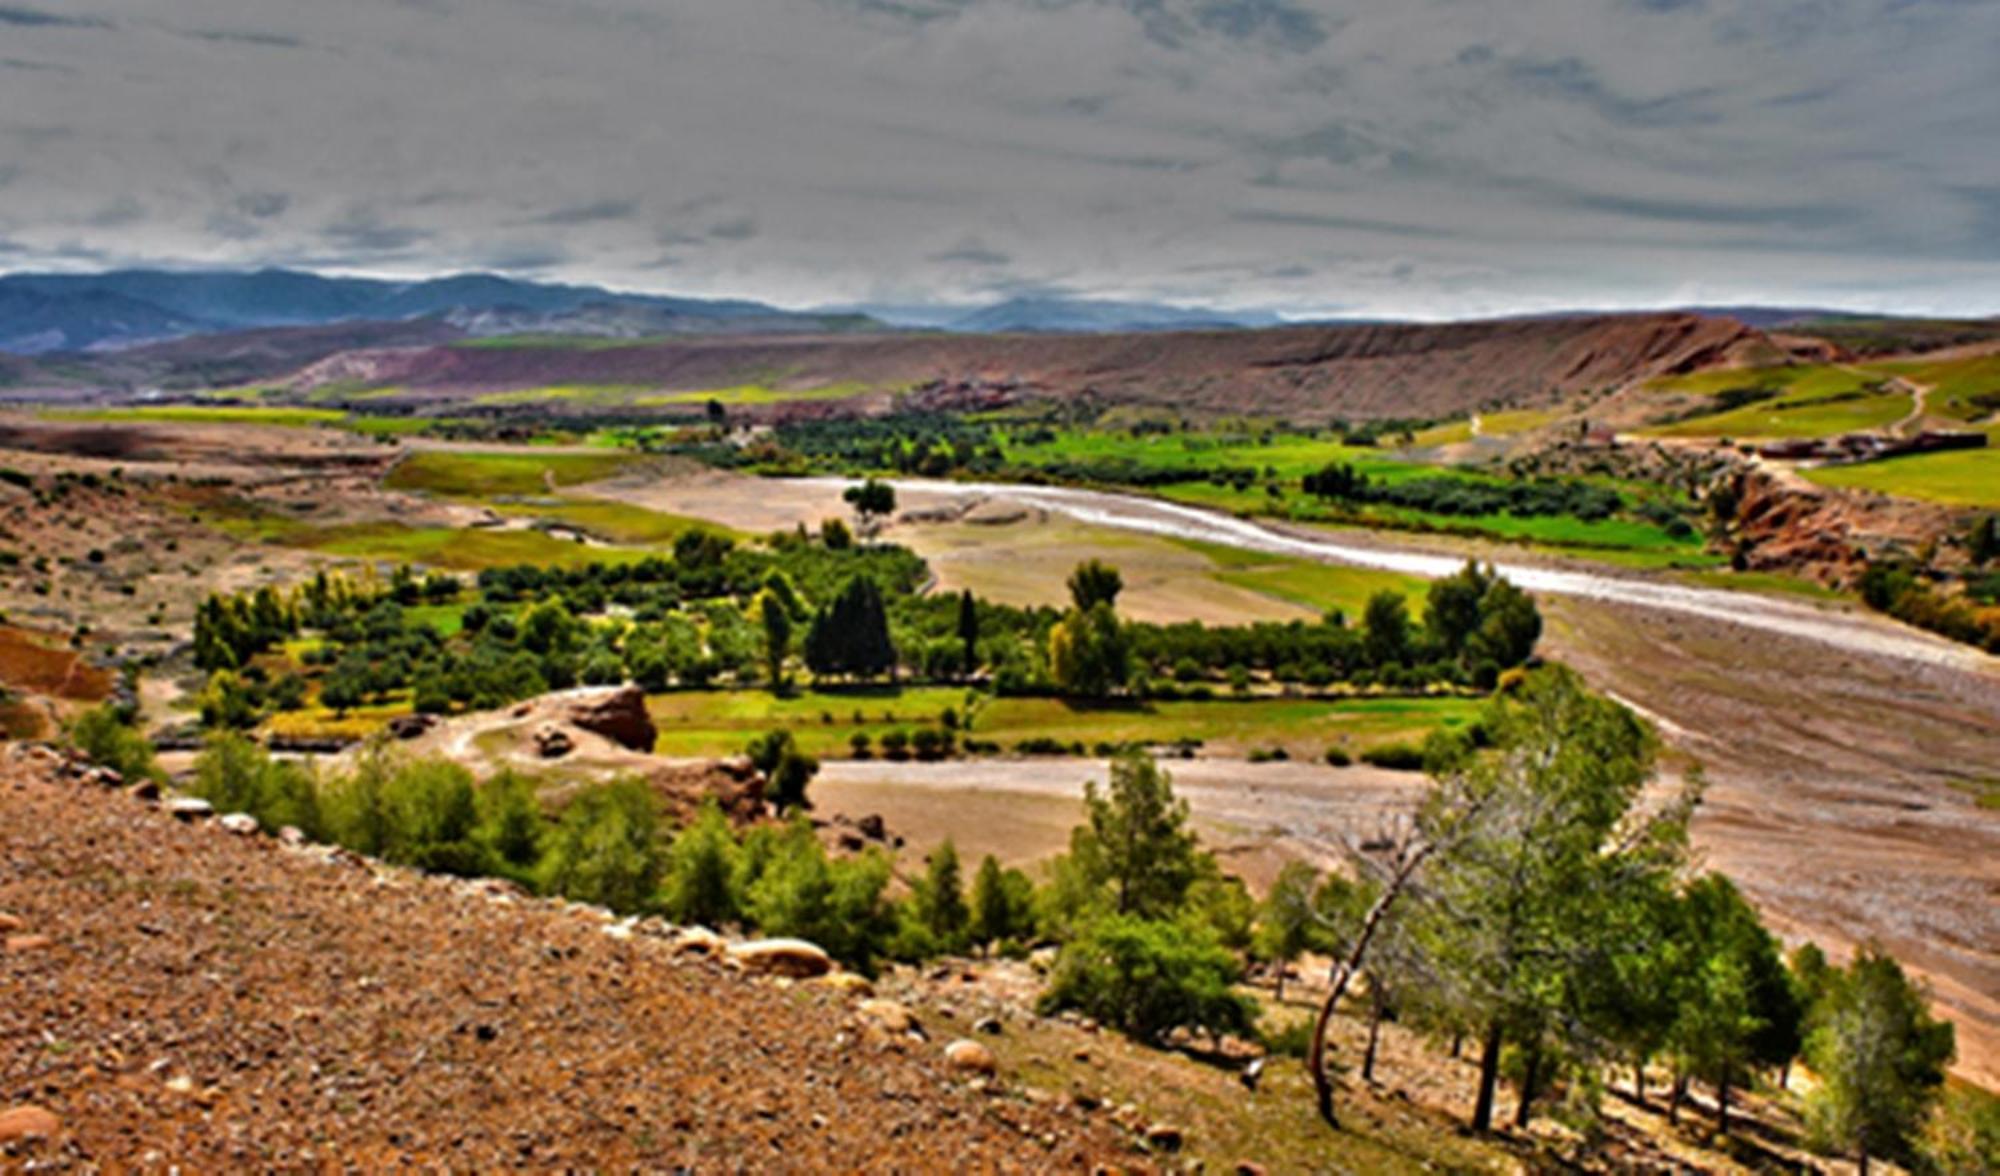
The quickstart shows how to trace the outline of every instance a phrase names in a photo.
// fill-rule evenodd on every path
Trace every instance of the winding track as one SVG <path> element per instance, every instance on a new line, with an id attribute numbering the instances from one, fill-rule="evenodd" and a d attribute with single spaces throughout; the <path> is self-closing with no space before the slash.
<path id="1" fill-rule="evenodd" d="M 1640 578 L 1500 561 L 1493 566 L 1517 585 L 1530 591 L 1607 601 L 1663 612 L 1684 614 L 1803 639 L 1846 651 L 1985 673 L 2000 669 L 2000 658 L 1865 614 L 1841 612 L 1746 592 L 1695 587 Z M 891 481 L 899 495 L 918 498 L 1006 497 L 1087 523 L 1174 538 L 1211 542 L 1246 550 L 1433 578 L 1448 576 L 1464 565 L 1462 557 L 1354 541 L 1340 536 L 1288 528 L 1195 507 L 1140 496 L 1064 487 L 900 479 Z M 841 478 L 811 478 L 798 481 L 835 490 L 852 483 Z"/>

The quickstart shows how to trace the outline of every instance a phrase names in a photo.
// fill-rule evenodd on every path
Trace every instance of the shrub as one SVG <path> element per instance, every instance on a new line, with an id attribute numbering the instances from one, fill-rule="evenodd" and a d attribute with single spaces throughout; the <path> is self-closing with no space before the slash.
<path id="1" fill-rule="evenodd" d="M 738 918 L 742 901 L 736 887 L 738 847 L 727 820 L 712 798 L 703 803 L 695 819 L 674 840 L 666 855 L 662 900 L 666 913 L 676 921 L 717 927 Z"/>
<path id="2" fill-rule="evenodd" d="M 565 808 L 552 834 L 545 868 L 546 890 L 575 900 L 592 903 L 622 912 L 640 911 L 653 901 L 663 865 L 658 839 L 658 812 L 654 796 L 642 781 L 623 779 L 592 786 L 577 794 Z"/>
<path id="3" fill-rule="evenodd" d="M 478 789 L 475 804 L 478 820 L 474 836 L 485 852 L 491 870 L 522 884 L 531 883 L 540 858 L 544 821 L 534 781 L 511 770 L 503 770 Z"/>
<path id="4" fill-rule="evenodd" d="M 1324 755 L 1325 762 L 1334 767 L 1346 767 L 1352 764 L 1354 757 L 1345 749 L 1338 746 L 1329 746 Z"/>
<path id="5" fill-rule="evenodd" d="M 800 817 L 781 834 L 751 839 L 745 845 L 745 872 L 756 879 L 745 889 L 748 911 L 756 925 L 767 934 L 800 937 L 813 942 L 850 967 L 867 973 L 896 932 L 895 912 L 884 898 L 891 875 L 891 862 L 877 850 L 838 862 L 829 862 L 810 824 Z"/>
<path id="6" fill-rule="evenodd" d="M 771 802 L 782 810 L 811 807 L 807 795 L 807 788 L 820 767 L 818 760 L 801 751 L 790 731 L 781 729 L 772 731 L 752 741 L 745 750 L 755 767 L 766 774 Z"/>
<path id="7" fill-rule="evenodd" d="M 906 760 L 909 756 L 912 739 L 910 732 L 897 728 L 886 733 L 880 738 L 880 745 L 884 755 L 891 760 Z"/>
<path id="8" fill-rule="evenodd" d="M 210 737 L 196 762 L 192 793 L 209 801 L 219 812 L 248 812 L 269 830 L 294 826 L 310 838 L 323 836 L 316 784 L 310 775 L 299 765 L 275 761 L 259 746 L 239 734 L 221 733 Z"/>
<path id="9" fill-rule="evenodd" d="M 471 772 L 452 761 L 432 758 L 412 761 L 399 766 L 390 777 L 381 799 L 387 816 L 381 853 L 387 860 L 431 871 L 474 876 L 485 872 L 486 859 L 473 837 L 478 818 Z"/>
<path id="10" fill-rule="evenodd" d="M 151 743 L 129 724 L 119 709 L 105 703 L 75 718 L 68 731 L 69 744 L 98 765 L 112 769 L 127 779 L 160 778 Z"/>
<path id="11" fill-rule="evenodd" d="M 1206 929 L 1174 922 L 1112 915 L 1090 925 L 1059 956 L 1051 983 L 1038 1004 L 1044 1013 L 1074 1008 L 1141 1041 L 1158 1042 L 1169 1031 L 1181 1026 L 1218 1032 L 1248 1032 L 1254 1020 L 1255 1003 L 1231 990 L 1240 970 L 1235 956 L 1217 943 Z"/>
<path id="12" fill-rule="evenodd" d="M 871 745 L 871 738 L 866 731 L 855 731 L 848 740 L 852 754 L 852 758 L 859 760 L 865 760 L 871 758 L 872 754 Z"/>
<path id="13" fill-rule="evenodd" d="M 1360 757 L 1363 762 L 1379 768 L 1400 771 L 1422 771 L 1427 763 L 1424 749 L 1415 745 L 1397 742 L 1380 745 L 1363 750 Z"/>

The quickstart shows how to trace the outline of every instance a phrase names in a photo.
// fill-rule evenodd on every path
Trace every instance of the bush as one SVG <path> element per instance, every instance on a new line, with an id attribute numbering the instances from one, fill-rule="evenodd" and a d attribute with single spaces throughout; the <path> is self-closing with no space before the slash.
<path id="1" fill-rule="evenodd" d="M 112 769 L 128 780 L 160 777 L 151 743 L 129 724 L 116 707 L 105 703 L 86 712 L 72 722 L 68 732 L 69 744 L 98 765 Z"/>
<path id="2" fill-rule="evenodd" d="M 239 734 L 223 733 L 210 737 L 196 762 L 192 793 L 209 801 L 220 813 L 241 812 L 254 816 L 267 830 L 293 826 L 310 838 L 321 838 L 325 832 L 320 816 L 317 789 L 311 776 L 296 764 L 275 761 L 259 746 Z"/>
<path id="3" fill-rule="evenodd" d="M 718 927 L 739 917 L 741 898 L 736 888 L 738 847 L 726 818 L 713 799 L 704 801 L 696 817 L 671 844 L 666 859 L 662 897 L 665 912 L 676 921 Z"/>
<path id="4" fill-rule="evenodd" d="M 910 732 L 897 728 L 886 733 L 880 738 L 880 745 L 883 753 L 888 759 L 900 761 L 909 758 L 911 739 Z"/>
<path id="5" fill-rule="evenodd" d="M 386 860 L 430 871 L 472 876 L 486 873 L 487 859 L 473 838 L 478 819 L 473 777 L 464 767 L 444 759 L 422 759 L 400 765 L 390 778 L 381 798 L 387 818 L 381 853 Z"/>
<path id="6" fill-rule="evenodd" d="M 897 931 L 895 913 L 884 897 L 892 873 L 889 859 L 875 851 L 837 862 L 829 861 L 810 824 L 800 817 L 780 835 L 751 839 L 744 847 L 744 874 L 755 878 L 745 889 L 750 919 L 766 934 L 799 937 L 815 943 L 850 967 L 867 973 Z"/>
<path id="7" fill-rule="evenodd" d="M 1254 1020 L 1255 1004 L 1231 989 L 1240 974 L 1236 957 L 1217 943 L 1205 928 L 1128 916 L 1109 916 L 1088 926 L 1059 956 L 1051 982 L 1038 1005 L 1045 1014 L 1074 1008 L 1141 1041 L 1156 1042 L 1177 1026 L 1219 1032 L 1248 1032 Z"/>
<path id="8" fill-rule="evenodd" d="M 626 913 L 641 911 L 653 902 L 664 862 L 658 842 L 659 819 L 655 797 L 642 781 L 623 779 L 593 786 L 577 794 L 568 804 L 550 838 L 549 855 L 544 867 L 547 891 Z"/>
<path id="9" fill-rule="evenodd" d="M 1346 767 L 1352 764 L 1353 758 L 1349 752 L 1340 746 L 1331 746 L 1325 751 L 1324 758 L 1327 763 L 1334 767 Z"/>
<path id="10" fill-rule="evenodd" d="M 544 821 L 534 781 L 511 770 L 503 770 L 477 790 L 476 805 L 478 816 L 475 838 L 484 850 L 491 870 L 522 884 L 531 884 L 540 858 Z"/>
<path id="11" fill-rule="evenodd" d="M 811 808 L 806 789 L 820 768 L 818 760 L 800 750 L 791 731 L 781 729 L 772 731 L 752 741 L 745 750 L 752 762 L 767 778 L 770 801 L 782 810 Z"/>
<path id="12" fill-rule="evenodd" d="M 1389 743 L 1365 749 L 1360 756 L 1363 762 L 1379 768 L 1400 771 L 1421 771 L 1425 769 L 1426 757 L 1423 748 L 1407 743 Z"/>

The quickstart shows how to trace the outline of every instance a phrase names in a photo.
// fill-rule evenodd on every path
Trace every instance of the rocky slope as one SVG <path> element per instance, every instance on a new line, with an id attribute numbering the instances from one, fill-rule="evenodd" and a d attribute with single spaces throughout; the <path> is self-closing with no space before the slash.
<path id="1" fill-rule="evenodd" d="M 768 381 L 778 372 L 786 389 L 841 385 L 874 389 L 883 404 L 891 391 L 914 390 L 917 404 L 953 408 L 1028 397 L 1087 398 L 1217 415 L 1245 412 L 1306 418 L 1438 417 L 1484 407 L 1541 403 L 1570 393 L 1777 352 L 1762 334 L 1733 321 L 1686 314 L 1637 314 L 1426 325 L 1368 325 L 1104 335 L 867 335 L 689 339 L 594 347 L 405 347 L 342 351 L 304 369 L 290 383 L 296 394 L 355 385 L 394 389 L 371 403 L 443 403 L 498 391 L 581 384 L 693 391 Z"/>
<path id="2" fill-rule="evenodd" d="M 1108 1132 L 953 1073 L 938 1047 L 870 1033 L 854 994 L 818 984 L 763 980 L 574 908 L 370 865 L 332 851 L 232 833 L 215 821 L 184 823 L 127 793 L 60 779 L 34 756 L 0 758 L 0 992 L 0 1169 L 32 1160 L 83 1167 L 242 1170 L 317 1168 L 844 1170 L 1048 1171 L 1088 1167 L 1118 1150 Z"/>

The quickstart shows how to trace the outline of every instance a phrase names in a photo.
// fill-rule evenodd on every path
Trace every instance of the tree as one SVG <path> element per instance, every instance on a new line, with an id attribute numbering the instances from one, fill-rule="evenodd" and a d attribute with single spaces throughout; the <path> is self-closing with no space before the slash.
<path id="1" fill-rule="evenodd" d="M 816 675 L 849 675 L 865 678 L 894 671 L 897 654 L 889 633 L 886 611 L 880 589 L 872 579 L 862 574 L 851 578 L 830 605 L 817 611 L 808 632 L 804 651 L 807 664 Z"/>
<path id="2" fill-rule="evenodd" d="M 1967 538 L 1968 557 L 1973 564 L 1983 566 L 2000 556 L 2000 515 L 1985 513 L 1970 528 Z"/>
<path id="3" fill-rule="evenodd" d="M 1364 611 L 1363 630 L 1363 648 L 1369 663 L 1377 667 L 1406 664 L 1409 659 L 1410 649 L 1409 621 L 1406 601 L 1401 593 L 1385 590 L 1370 596 Z"/>
<path id="4" fill-rule="evenodd" d="M 642 910 L 653 902 L 664 860 L 658 844 L 659 822 L 657 804 L 651 791 L 641 780 L 621 779 L 588 787 L 570 799 L 549 839 L 546 889 L 558 895 L 628 913 Z"/>
<path id="5" fill-rule="evenodd" d="M 1094 558 L 1077 565 L 1067 580 L 1067 586 L 1075 609 L 1085 613 L 1100 604 L 1114 607 L 1123 586 L 1122 576 L 1116 569 Z"/>
<path id="6" fill-rule="evenodd" d="M 818 760 L 802 751 L 790 730 L 778 729 L 752 740 L 745 751 L 755 767 L 766 776 L 770 801 L 780 810 L 807 809 L 812 806 L 807 797 L 807 788 L 820 767 Z"/>
<path id="7" fill-rule="evenodd" d="M 1158 1041 L 1170 1030 L 1182 1026 L 1216 1032 L 1247 1032 L 1254 1016 L 1254 1004 L 1232 990 L 1240 970 L 1235 955 L 1215 942 L 1205 928 L 1127 915 L 1112 915 L 1093 924 L 1081 935 L 1063 948 L 1039 1006 L 1045 1013 L 1074 1008 L 1142 1041 Z"/>
<path id="8" fill-rule="evenodd" d="M 1814 1013 L 1806 1049 L 1807 1062 L 1820 1081 L 1806 1101 L 1807 1121 L 1812 1139 L 1823 1148 L 1853 1155 L 1864 1175 L 1872 1158 L 1906 1159 L 1914 1136 L 1935 1101 L 1956 1048 L 1953 1026 L 1928 1014 L 1928 995 L 1908 978 L 1894 959 L 1872 945 L 1863 948 L 1848 969 L 1835 975 Z"/>
<path id="9" fill-rule="evenodd" d="M 1783 1065 L 1798 1051 L 1800 1011 L 1776 942 L 1728 879 L 1711 873 L 1691 883 L 1682 897 L 1673 947 L 1685 960 L 1676 989 L 1676 1018 L 1667 1040 L 1682 1074 L 1708 1081 L 1716 1091 L 1718 1130 L 1727 1133 L 1731 1089 L 1747 1082 L 1755 1069 Z"/>
<path id="10" fill-rule="evenodd" d="M 222 669 L 213 672 L 197 700 L 203 725 L 211 728 L 246 729 L 255 726 L 261 717 L 256 688 L 232 670 Z"/>
<path id="11" fill-rule="evenodd" d="M 948 952 L 962 951 L 969 937 L 970 913 L 963 894 L 960 859 L 953 841 L 948 838 L 928 857 L 926 873 L 916 888 L 914 897 L 917 917 L 939 949 Z"/>
<path id="12" fill-rule="evenodd" d="M 844 521 L 838 518 L 828 518 L 821 523 L 821 542 L 830 551 L 844 551 L 853 547 L 853 534 Z"/>
<path id="13" fill-rule="evenodd" d="M 843 494 L 843 498 L 855 511 L 859 521 L 859 528 L 863 534 L 871 533 L 876 519 L 891 515 L 896 510 L 896 495 L 892 485 L 871 477 L 858 485 L 849 487 Z"/>
<path id="14" fill-rule="evenodd" d="M 1071 854 L 1091 887 L 1108 892 L 1112 911 L 1154 919 L 1170 917 L 1179 911 L 1199 873 L 1197 837 L 1188 828 L 1188 805 L 1173 794 L 1171 777 L 1143 752 L 1132 752 L 1112 761 L 1109 788 L 1101 791 L 1095 781 L 1087 782 L 1085 792 L 1087 822 L 1072 832 Z"/>
<path id="15" fill-rule="evenodd" d="M 1427 960 L 1462 998 L 1464 1016 L 1478 1025 L 1483 1037 L 1473 1128 L 1489 1130 L 1503 1046 L 1512 1042 L 1524 1056 L 1519 1118 L 1524 1123 L 1542 1078 L 1550 1032 L 1585 1004 L 1594 979 L 1606 970 L 1615 943 L 1598 933 L 1633 903 L 1647 900 L 1684 858 L 1687 820 L 1698 794 L 1698 780 L 1663 809 L 1634 812 L 1643 787 L 1654 774 L 1657 740 L 1649 728 L 1621 705 L 1590 693 L 1574 673 L 1560 666 L 1530 673 L 1519 689 L 1490 702 L 1480 721 L 1492 751 L 1479 754 L 1463 743 L 1437 746 L 1435 785 L 1418 812 L 1418 829 L 1427 844 L 1450 847 L 1427 864 L 1415 917 Z"/>
<path id="16" fill-rule="evenodd" d="M 1130 647 L 1128 639 L 1111 605 L 1099 602 L 1086 610 L 1072 609 L 1063 620 L 1052 627 L 1048 637 L 1050 674 L 1058 687 L 1068 693 L 1087 698 L 1104 699 L 1125 683 L 1130 674 Z"/>
<path id="17" fill-rule="evenodd" d="M 1275 999 L 1282 1004 L 1286 976 L 1291 963 L 1315 943 L 1317 926 L 1313 909 L 1313 899 L 1319 878 L 1318 871 L 1303 862 L 1291 861 L 1283 866 L 1260 911 L 1256 939 L 1258 954 L 1273 964 L 1276 976 Z"/>
<path id="18" fill-rule="evenodd" d="M 758 595 L 759 612 L 763 628 L 767 682 L 774 693 L 780 691 L 784 683 L 784 664 L 789 652 L 793 626 L 791 614 L 778 594 L 768 589 Z"/>
<path id="19" fill-rule="evenodd" d="M 740 898 L 734 886 L 737 869 L 737 845 L 727 820 L 713 798 L 704 800 L 694 820 L 672 841 L 666 857 L 662 895 L 665 912 L 679 923 L 719 927 L 739 916 Z"/>
<path id="20" fill-rule="evenodd" d="M 210 801 L 220 813 L 243 812 L 255 816 L 262 825 L 273 830 L 292 825 L 311 839 L 323 834 L 314 779 L 298 764 L 274 761 L 262 748 L 238 733 L 226 731 L 209 736 L 196 762 L 192 793 Z"/>
<path id="21" fill-rule="evenodd" d="M 534 870 L 540 859 L 544 821 L 534 781 L 511 769 L 504 769 L 478 788 L 476 796 L 477 823 L 473 837 L 485 849 L 492 869 L 503 876 L 524 884 L 532 881 Z"/>
<path id="22" fill-rule="evenodd" d="M 975 944 L 986 945 L 1024 938 L 1032 933 L 1034 921 L 1034 889 L 1032 880 L 1019 869 L 1003 869 L 995 857 L 990 854 L 984 857 L 975 876 L 971 897 L 971 933 Z"/>
<path id="23" fill-rule="evenodd" d="M 125 779 L 133 782 L 147 778 L 161 778 L 151 743 L 128 723 L 118 708 L 106 703 L 85 712 L 72 721 L 67 733 L 69 744 L 96 764 L 116 771 Z"/>
<path id="24" fill-rule="evenodd" d="M 967 589 L 960 594 L 956 629 L 957 636 L 962 648 L 961 675 L 966 678 L 972 677 L 978 667 L 977 643 L 979 635 L 979 622 L 976 602 L 971 591 Z"/>

